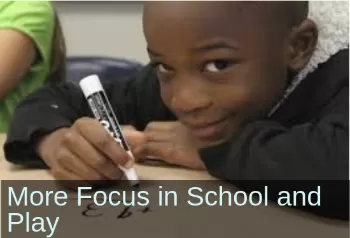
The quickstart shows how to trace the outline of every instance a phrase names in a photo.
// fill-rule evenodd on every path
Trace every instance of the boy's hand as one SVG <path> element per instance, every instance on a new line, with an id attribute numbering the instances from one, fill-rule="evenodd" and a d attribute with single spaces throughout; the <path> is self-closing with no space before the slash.
<path id="1" fill-rule="evenodd" d="M 145 159 L 143 158 L 162 160 L 170 164 L 182 166 L 198 170 L 204 170 L 206 169 L 198 153 L 200 146 L 196 140 L 180 122 L 152 122 L 147 125 L 144 132 L 147 142 L 143 146 L 136 148 L 134 152 L 136 157 L 139 160 Z"/>
<path id="2" fill-rule="evenodd" d="M 118 143 L 116 143 L 110 134 L 95 120 L 87 118 L 83 118 L 76 121 L 72 127 L 68 128 L 60 129 L 42 139 L 38 145 L 37 150 L 38 154 L 49 167 L 54 177 L 59 180 L 75 180 L 78 184 L 89 185 L 97 185 L 106 180 L 117 180 L 121 178 L 122 174 L 117 165 L 127 166 L 134 163 L 131 159 Z M 136 131 L 132 126 L 123 126 L 123 132 L 125 137 L 131 148 L 136 147 L 145 142 L 143 133 Z"/>

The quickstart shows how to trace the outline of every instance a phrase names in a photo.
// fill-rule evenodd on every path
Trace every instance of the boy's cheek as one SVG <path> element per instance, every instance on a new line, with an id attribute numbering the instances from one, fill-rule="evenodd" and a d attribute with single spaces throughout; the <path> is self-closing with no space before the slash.
<path id="1" fill-rule="evenodd" d="M 244 114 L 253 115 L 251 116 L 259 115 L 267 111 L 282 97 L 284 90 L 283 91 L 284 85 L 282 79 L 270 80 L 269 79 L 259 78 L 256 83 L 249 83 L 244 87 L 239 90 L 234 90 L 232 93 L 232 98 L 228 105 L 233 105 L 237 107 L 240 111 L 247 112 Z"/>
<path id="2" fill-rule="evenodd" d="M 219 108 L 227 113 L 224 114 L 230 114 L 234 117 L 244 117 L 245 114 L 253 112 L 260 108 L 261 101 L 261 97 L 258 91 L 253 88 L 254 87 L 244 86 L 236 87 L 232 86 L 231 88 L 227 88 L 217 92 L 216 95 L 218 95 L 215 103 L 217 108 Z"/>
<path id="3" fill-rule="evenodd" d="M 236 90 L 232 90 L 229 97 L 224 98 L 223 95 L 218 101 L 218 106 L 222 112 L 226 115 L 230 115 L 228 128 L 227 128 L 225 137 L 227 138 L 235 135 L 240 130 L 248 123 L 252 121 L 257 120 L 267 114 L 269 110 L 272 99 L 269 99 L 267 95 L 269 92 L 256 90 L 253 88 L 248 88 L 246 89 Z"/>

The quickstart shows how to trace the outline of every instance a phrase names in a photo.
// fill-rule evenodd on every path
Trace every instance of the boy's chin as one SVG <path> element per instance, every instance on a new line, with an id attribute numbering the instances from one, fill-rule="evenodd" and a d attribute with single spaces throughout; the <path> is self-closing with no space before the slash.
<path id="1" fill-rule="evenodd" d="M 230 139 L 228 136 L 215 136 L 217 137 L 205 138 L 197 138 L 198 144 L 198 148 L 200 149 L 204 148 L 217 146 L 222 144 L 226 142 Z"/>

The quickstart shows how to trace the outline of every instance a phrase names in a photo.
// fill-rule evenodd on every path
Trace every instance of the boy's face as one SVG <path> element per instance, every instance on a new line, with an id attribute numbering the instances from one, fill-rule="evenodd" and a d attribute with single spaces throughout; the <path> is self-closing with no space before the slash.
<path id="1" fill-rule="evenodd" d="M 144 14 L 144 30 L 151 62 L 156 66 L 161 89 L 161 95 L 166 105 L 191 131 L 199 139 L 204 142 L 215 144 L 223 141 L 234 135 L 247 122 L 266 115 L 268 111 L 281 96 L 286 83 L 286 68 L 284 56 L 284 45 L 283 38 L 278 39 L 276 32 L 273 34 L 274 27 L 263 17 L 242 7 L 244 3 L 220 2 L 154 2 L 146 4 Z"/>

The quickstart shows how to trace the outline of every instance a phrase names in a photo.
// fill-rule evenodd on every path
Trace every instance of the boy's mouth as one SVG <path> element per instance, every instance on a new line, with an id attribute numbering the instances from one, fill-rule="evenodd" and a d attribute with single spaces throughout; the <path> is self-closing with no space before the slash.
<path id="1" fill-rule="evenodd" d="M 198 138 L 204 140 L 209 140 L 212 138 L 217 138 L 225 129 L 228 123 L 228 118 L 224 118 L 214 121 L 215 122 L 196 124 L 185 124 L 193 135 Z"/>

